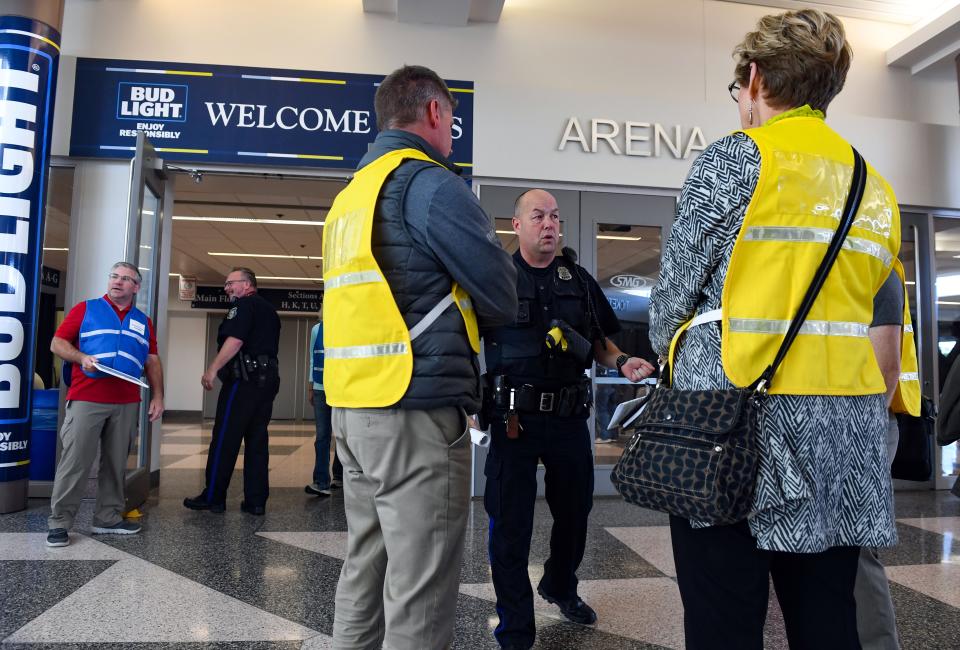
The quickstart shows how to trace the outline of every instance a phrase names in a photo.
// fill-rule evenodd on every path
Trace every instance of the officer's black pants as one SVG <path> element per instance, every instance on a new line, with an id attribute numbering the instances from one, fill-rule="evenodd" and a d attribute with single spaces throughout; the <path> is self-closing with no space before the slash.
<path id="1" fill-rule="evenodd" d="M 588 515 L 592 506 L 593 482 L 593 461 L 586 421 L 581 418 L 562 418 L 545 415 L 521 415 L 520 422 L 523 428 L 518 439 L 507 439 L 503 422 L 493 422 L 491 445 L 485 468 L 486 484 L 484 503 L 490 519 L 489 552 L 500 623 L 494 633 L 500 645 L 515 644 L 527 647 L 533 644 L 535 633 L 533 594 L 527 571 L 537 488 L 536 478 L 538 461 L 542 461 L 545 469 L 545 497 L 554 520 L 550 541 L 550 554 L 544 565 L 544 575 L 539 585 L 553 597 L 564 599 L 576 596 L 578 580 L 575 573 L 584 555 Z"/>
<path id="2" fill-rule="evenodd" d="M 241 444 L 244 443 L 244 500 L 248 506 L 263 506 L 269 494 L 268 479 L 268 438 L 267 429 L 272 413 L 273 402 L 279 387 L 279 379 L 274 379 L 261 388 L 253 381 L 228 381 L 223 384 L 219 393 L 216 416 L 206 466 L 206 496 L 209 503 L 224 503 Z"/>
<path id="3" fill-rule="evenodd" d="M 854 650 L 860 648 L 857 631 L 854 587 L 858 566 L 860 547 L 834 547 L 820 553 L 798 553 L 776 552 L 758 549 L 747 523 L 694 529 L 687 520 L 671 515 L 670 526 L 678 583 L 684 608 L 685 646 L 690 650 L 762 650 L 764 625 L 767 612 L 769 584 L 771 577 L 783 614 L 790 650 Z"/>

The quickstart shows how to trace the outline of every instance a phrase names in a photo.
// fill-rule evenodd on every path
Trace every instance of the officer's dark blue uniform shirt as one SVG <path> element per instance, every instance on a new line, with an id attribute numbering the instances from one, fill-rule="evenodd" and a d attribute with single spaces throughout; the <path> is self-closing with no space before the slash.
<path id="1" fill-rule="evenodd" d="M 257 293 L 239 298 L 233 302 L 218 330 L 218 350 L 229 336 L 243 341 L 242 351 L 251 356 L 264 355 L 275 358 L 278 354 L 279 336 L 281 324 L 275 308 Z"/>
<path id="2" fill-rule="evenodd" d="M 564 320 L 583 336 L 593 342 L 620 332 L 619 321 L 599 286 L 586 270 L 562 256 L 557 257 L 545 268 L 535 268 L 525 262 L 519 250 L 512 255 L 518 271 L 518 291 L 519 306 L 516 320 L 509 325 L 485 333 L 485 357 L 489 374 L 507 374 L 514 383 L 530 382 L 541 387 L 569 384 L 578 380 L 592 361 L 592 356 L 584 366 L 575 363 L 568 355 L 547 352 L 544 342 L 549 323 L 555 318 Z"/>

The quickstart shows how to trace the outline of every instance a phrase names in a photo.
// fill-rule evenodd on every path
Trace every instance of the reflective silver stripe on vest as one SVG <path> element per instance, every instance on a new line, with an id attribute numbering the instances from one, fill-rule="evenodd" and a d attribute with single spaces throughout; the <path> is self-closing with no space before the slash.
<path id="1" fill-rule="evenodd" d="M 110 334 L 119 335 L 122 331 L 115 329 L 99 329 L 80 333 L 80 338 Z"/>
<path id="2" fill-rule="evenodd" d="M 370 283 L 374 283 L 384 281 L 383 276 L 377 271 L 363 271 L 359 272 L 347 273 L 341 275 L 324 279 L 324 290 L 334 289 L 346 286 Z"/>
<path id="3" fill-rule="evenodd" d="M 824 228 L 802 227 L 776 227 L 754 226 L 748 228 L 743 240 L 752 241 L 770 241 L 830 243 L 834 235 L 834 230 Z M 863 238 L 849 236 L 845 239 L 842 248 L 870 255 L 878 259 L 886 266 L 891 266 L 893 258 L 892 254 L 882 245 Z"/>
<path id="4" fill-rule="evenodd" d="M 355 359 L 387 356 L 402 355 L 407 354 L 408 350 L 407 344 L 402 342 L 381 344 L 341 347 L 335 348 L 327 346 L 324 350 L 325 359 Z"/>
<path id="5" fill-rule="evenodd" d="M 452 293 L 447 295 L 430 310 L 414 327 L 410 329 L 410 337 L 412 341 L 419 337 L 429 326 L 433 324 L 448 307 L 454 303 L 454 297 Z"/>
<path id="6" fill-rule="evenodd" d="M 106 353 L 102 353 L 91 355 L 98 359 L 112 358 L 118 355 L 117 354 L 116 352 L 104 352 Z"/>
<path id="7" fill-rule="evenodd" d="M 134 332 L 123 330 L 121 334 L 133 338 L 137 341 L 143 346 L 148 347 L 148 343 L 146 339 L 139 335 Z"/>
<path id="8" fill-rule="evenodd" d="M 913 381 L 919 381 L 919 377 L 918 372 L 906 372 L 900 374 L 899 380 L 902 382 Z"/>
<path id="9" fill-rule="evenodd" d="M 842 336 L 864 338 L 868 336 L 869 325 L 864 323 L 835 321 L 814 321 L 806 320 L 799 330 L 799 334 L 826 336 Z M 745 319 L 730 318 L 729 323 L 730 331 L 744 333 L 777 334 L 785 334 L 789 327 L 791 320 Z"/>
<path id="10" fill-rule="evenodd" d="M 122 351 L 118 351 L 117 354 L 118 355 L 131 361 L 137 365 L 142 371 L 143 365 L 137 358 L 126 352 Z"/>
<path id="11" fill-rule="evenodd" d="M 903 329 L 904 333 L 913 333 L 914 331 L 912 324 L 906 324 L 908 325 L 904 325 Z"/>

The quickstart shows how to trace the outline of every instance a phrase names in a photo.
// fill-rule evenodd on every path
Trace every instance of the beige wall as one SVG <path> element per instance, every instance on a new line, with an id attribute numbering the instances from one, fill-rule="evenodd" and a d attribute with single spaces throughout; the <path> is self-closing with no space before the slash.
<path id="1" fill-rule="evenodd" d="M 274 0 L 267 5 L 253 0 L 102 0 L 67 2 L 64 24 L 62 74 L 54 152 L 67 154 L 73 78 L 71 57 L 124 58 L 384 74 L 406 61 L 434 66 L 443 76 L 476 81 L 475 170 L 476 177 L 606 184 L 634 187 L 678 188 L 691 160 L 617 156 L 605 149 L 588 154 L 572 149 L 556 151 L 567 117 L 700 126 L 709 142 L 737 127 L 736 113 L 725 88 L 733 76 L 730 50 L 761 14 L 780 10 L 708 0 L 508 0 L 499 23 L 453 28 L 399 23 L 389 16 L 362 13 L 358 0 Z M 960 187 L 954 187 L 960 156 L 960 136 L 956 78 L 953 73 L 918 77 L 886 65 L 885 51 L 910 33 L 907 26 L 856 19 L 844 19 L 856 54 L 846 88 L 834 104 L 829 118 L 892 183 L 903 203 L 960 208 Z"/>

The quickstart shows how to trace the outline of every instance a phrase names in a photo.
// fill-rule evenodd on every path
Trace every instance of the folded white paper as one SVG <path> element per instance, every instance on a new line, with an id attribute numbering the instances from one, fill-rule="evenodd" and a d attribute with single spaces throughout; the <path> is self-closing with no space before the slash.
<path id="1" fill-rule="evenodd" d="M 478 430 L 470 426 L 469 430 L 472 443 L 479 447 L 488 447 L 490 442 L 490 437 L 488 433 Z"/>

